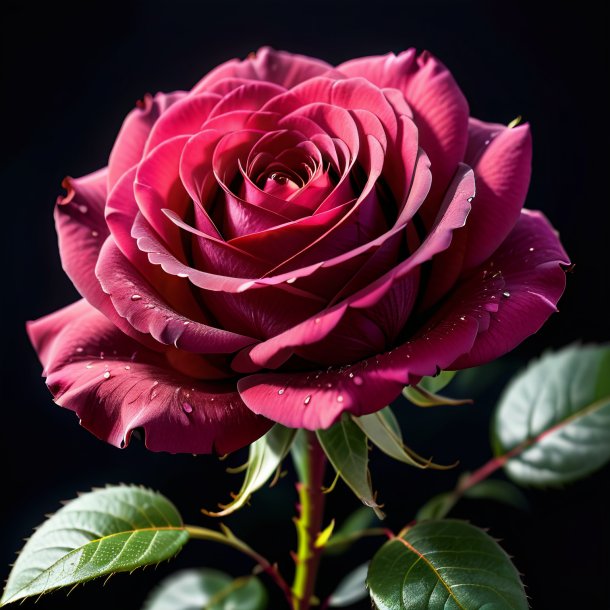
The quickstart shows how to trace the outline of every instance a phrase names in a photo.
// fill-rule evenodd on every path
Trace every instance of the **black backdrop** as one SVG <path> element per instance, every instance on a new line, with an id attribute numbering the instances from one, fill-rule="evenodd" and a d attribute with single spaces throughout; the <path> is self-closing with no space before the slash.
<path id="1" fill-rule="evenodd" d="M 185 2 L 57 3 L 38 8 L 27 2 L 4 2 L 0 11 L 2 26 L 2 240 L 3 309 L 2 420 L 2 481 L 0 574 L 5 575 L 23 536 L 63 499 L 106 482 L 137 482 L 162 490 L 178 503 L 188 521 L 199 521 L 199 506 L 211 507 L 239 485 L 237 479 L 228 480 L 216 458 L 151 454 L 135 442 L 124 452 L 103 444 L 79 427 L 73 415 L 53 406 L 40 376 L 40 367 L 23 331 L 24 322 L 71 302 L 77 295 L 60 268 L 51 213 L 64 174 L 79 176 L 103 166 L 123 117 L 144 93 L 190 87 L 207 71 L 228 57 L 243 56 L 263 44 L 320 57 L 334 63 L 356 56 L 402 50 L 410 45 L 431 50 L 450 67 L 470 102 L 473 116 L 506 123 L 520 113 L 532 124 L 535 144 L 534 173 L 527 205 L 542 209 L 552 219 L 577 266 L 561 304 L 561 313 L 498 367 L 487 371 L 489 383 L 474 406 L 446 413 L 417 412 L 401 403 L 408 439 L 418 450 L 449 461 L 460 457 L 464 468 L 473 468 L 488 456 L 487 430 L 489 413 L 507 373 L 548 346 L 560 346 L 575 340 L 609 340 L 610 328 L 605 290 L 608 283 L 607 106 L 603 86 L 608 77 L 608 23 L 602 12 L 586 1 L 551 3 L 430 0 L 426 2 L 319 2 Z M 604 492 L 610 481 L 609 468 L 563 491 L 528 492 L 532 509 L 524 514 L 486 502 L 465 502 L 454 513 L 489 529 L 513 556 L 525 578 L 534 608 L 607 608 L 610 530 Z M 236 574 L 245 573 L 250 563 L 221 548 L 195 542 L 171 565 L 78 588 L 66 601 L 61 593 L 41 599 L 37 608 L 138 608 L 153 583 L 176 568 L 199 564 L 216 566 Z M 295 542 L 288 516 L 295 498 L 288 479 L 275 489 L 263 492 L 229 524 L 275 559 Z M 375 481 L 389 513 L 388 525 L 399 528 L 428 496 L 454 483 L 457 473 L 422 473 L 399 468 L 379 457 L 374 466 Z M 364 544 L 346 558 L 330 561 L 320 580 L 325 592 L 344 570 L 361 562 L 374 547 Z M 343 488 L 328 499 L 332 512 L 341 515 L 357 505 Z M 270 608 L 282 607 L 275 596 Z"/>

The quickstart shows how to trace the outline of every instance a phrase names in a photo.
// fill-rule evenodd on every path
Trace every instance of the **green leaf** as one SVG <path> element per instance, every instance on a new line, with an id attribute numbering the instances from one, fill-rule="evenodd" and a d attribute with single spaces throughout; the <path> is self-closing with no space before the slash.
<path id="1" fill-rule="evenodd" d="M 419 383 L 418 386 L 434 394 L 442 390 L 449 385 L 458 372 L 456 371 L 441 371 L 438 375 L 423 377 Z"/>
<path id="2" fill-rule="evenodd" d="M 374 556 L 369 569 L 367 582 L 375 607 L 381 610 L 472 610 L 481 608 L 497 610 L 528 610 L 528 602 L 517 572 L 508 556 L 494 540 L 484 532 L 465 522 L 453 520 L 419 522 L 400 537 L 385 543 Z"/>
<path id="3" fill-rule="evenodd" d="M 344 551 L 358 538 L 360 533 L 370 527 L 374 519 L 374 513 L 370 508 L 363 506 L 354 511 L 336 531 L 331 537 L 325 547 L 326 554 L 338 554 Z"/>
<path id="4" fill-rule="evenodd" d="M 144 605 L 143 610 L 262 610 L 267 607 L 267 593 L 263 586 L 257 578 L 251 576 L 235 579 L 225 573 L 210 569 L 192 569 L 178 572 L 162 581 L 153 592 Z"/>
<path id="5" fill-rule="evenodd" d="M 528 500 L 520 489 L 507 481 L 492 479 L 487 479 L 468 489 L 463 493 L 463 497 L 471 499 L 490 499 L 525 511 L 529 506 Z"/>
<path id="6" fill-rule="evenodd" d="M 340 421 L 329 429 L 317 431 L 318 439 L 329 460 L 339 475 L 365 505 L 373 509 L 378 518 L 383 519 L 384 515 L 376 501 L 372 489 L 368 464 L 368 450 L 367 439 L 365 435 L 349 416 L 344 416 Z"/>
<path id="7" fill-rule="evenodd" d="M 413 386 L 408 386 L 403 389 L 403 395 L 412 403 L 417 406 L 424 408 L 439 406 L 458 406 L 472 403 L 472 399 L 456 399 L 430 392 L 418 384 Z"/>
<path id="8" fill-rule="evenodd" d="M 505 469 L 510 478 L 520 484 L 537 486 L 560 485 L 588 475 L 610 460 L 610 347 L 573 345 L 554 353 L 549 353 L 533 363 L 509 384 L 498 406 L 493 423 L 494 448 L 497 455 L 509 454 Z"/>
<path id="9" fill-rule="evenodd" d="M 367 597 L 368 593 L 366 586 L 366 579 L 369 563 L 367 562 L 356 568 L 342 579 L 328 601 L 328 607 L 346 607 L 354 604 Z"/>
<path id="10" fill-rule="evenodd" d="M 420 468 L 436 467 L 430 461 L 423 458 L 404 445 L 399 425 L 390 407 L 371 414 L 359 417 L 353 417 L 353 420 L 372 443 L 387 455 L 398 461 Z"/>
<path id="11" fill-rule="evenodd" d="M 0 605 L 4 605 L 30 596 L 42 594 L 61 587 L 70 586 L 103 576 L 161 562 L 174 556 L 188 540 L 189 535 L 183 526 L 181 517 L 171 502 L 158 493 L 135 486 L 121 486 L 98 490 L 85 494 L 70 502 L 47 520 L 32 536 L 23 549 L 10 574 Z"/>
<path id="12" fill-rule="evenodd" d="M 229 504 L 220 505 L 221 510 L 215 512 L 203 510 L 205 515 L 217 517 L 229 515 L 246 504 L 253 493 L 262 487 L 274 474 L 289 451 L 297 431 L 275 424 L 267 434 L 251 444 L 245 477 L 240 490 Z"/>

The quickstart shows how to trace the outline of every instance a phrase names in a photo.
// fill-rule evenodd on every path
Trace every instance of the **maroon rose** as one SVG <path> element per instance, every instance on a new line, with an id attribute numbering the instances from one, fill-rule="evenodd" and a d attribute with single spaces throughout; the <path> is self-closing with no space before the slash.
<path id="1" fill-rule="evenodd" d="M 29 325 L 29 334 L 44 366 L 47 383 L 58 404 L 75 411 L 86 428 L 114 445 L 124 446 L 135 428 L 143 428 L 149 449 L 198 453 L 231 451 L 257 439 L 275 421 L 291 427 L 325 428 L 346 412 L 361 416 L 381 409 L 398 396 L 404 386 L 441 370 L 474 367 L 504 354 L 540 328 L 553 311 L 566 283 L 562 267 L 569 262 L 554 230 L 540 213 L 522 209 L 530 177 L 531 141 L 528 125 L 511 128 L 470 118 L 467 102 L 447 69 L 427 52 L 362 58 L 334 67 L 321 61 L 265 48 L 246 60 L 225 62 L 189 91 L 148 96 L 126 117 L 105 169 L 79 179 L 66 179 L 67 196 L 59 198 L 55 214 L 63 266 L 84 299 Z"/>

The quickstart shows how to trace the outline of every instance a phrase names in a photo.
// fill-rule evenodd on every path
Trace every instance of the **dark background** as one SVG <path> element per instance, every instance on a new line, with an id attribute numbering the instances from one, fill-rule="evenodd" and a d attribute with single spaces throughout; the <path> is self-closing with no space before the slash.
<path id="1" fill-rule="evenodd" d="M 1 116 L 3 335 L 1 448 L 3 500 L 0 504 L 0 575 L 5 576 L 23 537 L 63 500 L 103 483 L 135 482 L 161 490 L 176 502 L 188 522 L 203 523 L 198 508 L 213 506 L 239 487 L 239 478 L 228 478 L 217 458 L 151 454 L 137 442 L 123 451 L 105 445 L 79 427 L 73 414 L 54 407 L 40 375 L 40 367 L 23 331 L 24 323 L 73 301 L 77 295 L 60 267 L 51 212 L 64 175 L 80 176 L 104 165 L 122 119 L 144 93 L 190 88 L 203 74 L 223 60 L 247 54 L 263 44 L 316 56 L 335 63 L 357 56 L 401 50 L 410 46 L 429 49 L 448 65 L 468 97 L 474 117 L 506 123 L 519 114 L 532 123 L 535 146 L 533 179 L 527 205 L 541 209 L 552 219 L 576 265 L 558 315 L 513 354 L 479 376 L 487 385 L 475 390 L 476 406 L 423 412 L 399 403 L 408 442 L 423 453 L 450 461 L 460 458 L 464 469 L 476 467 L 489 457 L 488 430 L 489 413 L 508 374 L 548 346 L 558 347 L 575 340 L 604 341 L 610 339 L 608 308 L 608 101 L 604 93 L 608 78 L 608 19 L 590 2 L 403 1 L 337 2 L 185 2 L 83 2 L 73 5 L 51 3 L 39 8 L 27 2 L 4 2 L 0 11 L 2 53 Z M 532 509 L 524 513 L 487 502 L 464 501 L 453 513 L 489 530 L 515 558 L 536 609 L 608 608 L 609 531 L 607 498 L 609 468 L 562 491 L 527 491 Z M 195 541 L 172 564 L 76 589 L 66 600 L 62 592 L 41 599 L 36 608 L 99 608 L 138 609 L 148 590 L 162 577 L 180 566 L 209 565 L 240 575 L 251 565 L 226 549 Z M 290 570 L 285 551 L 295 543 L 289 517 L 295 499 L 289 476 L 274 489 L 257 495 L 249 508 L 227 521 L 238 533 Z M 428 497 L 453 485 L 458 473 L 416 472 L 376 456 L 373 467 L 374 481 L 389 514 L 388 525 L 399 529 Z M 330 560 L 321 575 L 320 591 L 325 594 L 345 571 L 370 557 L 376 544 L 363 543 L 346 557 Z M 357 505 L 342 485 L 329 498 L 329 514 L 345 515 Z M 275 596 L 269 608 L 283 607 Z"/>

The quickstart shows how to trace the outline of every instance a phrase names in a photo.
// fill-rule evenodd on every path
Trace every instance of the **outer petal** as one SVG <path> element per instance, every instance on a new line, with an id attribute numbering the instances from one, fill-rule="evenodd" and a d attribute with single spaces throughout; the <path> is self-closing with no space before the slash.
<path id="1" fill-rule="evenodd" d="M 275 83 L 287 88 L 291 87 L 310 78 L 333 71 L 332 66 L 320 60 L 301 55 L 278 51 L 268 47 L 263 47 L 243 61 L 231 60 L 221 65 L 208 74 L 192 89 L 192 93 L 198 93 L 209 89 L 224 79 L 231 79 L 235 78 L 257 80 Z"/>
<path id="2" fill-rule="evenodd" d="M 174 371 L 162 356 L 143 348 L 118 331 L 108 320 L 84 301 L 80 301 L 28 325 L 28 332 L 44 366 L 48 385 L 58 404 L 76 412 L 83 426 L 99 438 L 121 448 L 128 443 L 133 430 L 141 428 L 145 431 L 146 446 L 153 451 L 168 451 L 174 453 L 226 453 L 251 443 L 264 433 L 270 425 L 267 421 L 251 414 L 245 407 L 231 382 L 203 382 Z"/>
<path id="3" fill-rule="evenodd" d="M 464 262 L 464 269 L 471 269 L 486 260 L 506 238 L 519 218 L 529 184 L 531 172 L 532 144 L 529 126 L 523 125 L 510 129 L 498 124 L 484 123 L 475 119 L 470 119 L 470 140 L 465 162 L 471 166 L 475 172 L 477 193 L 466 229 L 468 236 Z"/>
<path id="4" fill-rule="evenodd" d="M 452 177 L 458 163 L 463 160 L 467 142 L 467 132 L 469 111 L 467 101 L 450 73 L 445 66 L 428 52 L 424 52 L 417 56 L 413 48 L 397 56 L 392 55 L 368 57 L 352 60 L 338 66 L 337 70 L 349 77 L 364 77 L 380 88 L 390 87 L 401 90 L 413 112 L 415 122 L 419 129 L 420 144 L 431 159 L 435 185 L 443 192 Z"/>
<path id="5" fill-rule="evenodd" d="M 109 192 L 124 172 L 139 162 L 142 157 L 147 139 L 153 126 L 157 120 L 171 105 L 185 96 L 185 92 L 178 91 L 168 94 L 158 93 L 153 97 L 148 93 L 143 100 L 126 118 L 117 137 L 109 158 L 108 190 Z"/>
<path id="6" fill-rule="evenodd" d="M 449 364 L 456 356 L 468 352 L 477 333 L 478 325 L 475 316 L 453 314 L 437 321 L 422 335 L 395 350 L 364 360 L 353 365 L 307 373 L 259 373 L 242 378 L 238 383 L 239 392 L 246 405 L 253 411 L 290 427 L 303 427 L 309 429 L 327 428 L 337 421 L 343 412 L 349 412 L 358 416 L 377 411 L 394 400 L 406 384 L 416 382 L 424 375 L 432 375 Z"/>
<path id="7" fill-rule="evenodd" d="M 525 339 L 536 332 L 556 310 L 556 305 L 565 288 L 566 278 L 561 266 L 568 264 L 569 260 L 555 232 L 545 217 L 539 212 L 524 210 L 515 227 L 498 250 L 475 274 L 482 281 L 485 276 L 497 274 L 504 279 L 504 291 L 496 310 L 491 310 L 489 328 L 479 335 L 471 351 L 454 362 L 450 368 L 457 369 L 472 367 L 491 361 L 513 349 Z"/>
<path id="8" fill-rule="evenodd" d="M 104 293 L 94 272 L 99 256 L 101 247 L 108 235 L 109 231 L 104 218 L 104 208 L 106 200 L 107 168 L 77 179 L 67 178 L 63 182 L 68 191 L 67 196 L 58 198 L 55 213 L 55 220 L 62 266 L 80 294 L 84 297 L 95 307 L 101 311 L 119 328 L 130 336 L 154 348 L 154 342 L 131 327 L 115 310 L 108 296 Z"/>

